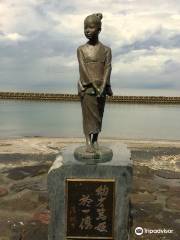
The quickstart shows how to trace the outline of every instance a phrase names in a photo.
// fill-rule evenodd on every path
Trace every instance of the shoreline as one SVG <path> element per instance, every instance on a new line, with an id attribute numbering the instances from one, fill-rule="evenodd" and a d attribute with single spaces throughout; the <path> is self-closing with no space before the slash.
<path id="1" fill-rule="evenodd" d="M 72 140 L 73 144 L 75 141 L 80 142 L 85 142 L 85 138 L 83 137 L 66 137 L 48 136 L 14 136 L 10 137 L 0 137 L 0 141 L 7 140 L 11 140 L 28 139 L 40 139 L 44 140 L 46 139 L 59 140 L 63 140 L 66 142 L 71 142 Z M 99 137 L 99 142 L 115 141 L 126 142 L 163 142 L 175 142 L 180 143 L 180 139 L 158 139 L 138 138 L 140 139 L 134 138 L 126 138 L 108 137 Z"/>
<path id="2" fill-rule="evenodd" d="M 86 143 L 85 142 L 84 138 L 62 138 L 53 137 L 55 138 L 45 137 L 20 137 L 18 138 L 6 138 L 0 139 L 0 154 L 16 154 L 14 153 L 23 154 L 28 154 L 30 153 L 35 154 L 33 153 L 44 154 L 57 153 L 61 148 L 69 144 L 71 144 L 78 143 L 83 145 Z M 174 141 L 168 140 L 148 140 L 140 139 L 142 140 L 128 139 L 120 139 L 104 138 L 99 140 L 99 143 L 103 145 L 103 143 L 108 143 L 118 142 L 126 144 L 129 148 L 137 148 L 141 149 L 145 148 L 147 149 L 162 148 L 166 148 L 170 150 L 172 149 L 170 148 L 180 148 L 180 140 L 172 140 Z"/>

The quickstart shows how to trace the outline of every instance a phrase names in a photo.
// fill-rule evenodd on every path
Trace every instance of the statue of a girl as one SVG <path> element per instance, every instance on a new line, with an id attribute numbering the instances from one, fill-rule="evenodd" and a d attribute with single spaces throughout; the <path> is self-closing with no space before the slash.
<path id="1" fill-rule="evenodd" d="M 78 84 L 78 93 L 81 99 L 82 112 L 83 118 L 83 128 L 86 139 L 86 151 L 91 153 L 95 152 L 98 148 L 98 135 L 101 130 L 104 109 L 106 98 L 106 94 L 110 96 L 113 94 L 111 88 L 110 82 L 111 66 L 111 49 L 100 42 L 98 38 L 99 34 L 101 31 L 101 24 L 102 14 L 98 13 L 87 16 L 84 21 L 84 33 L 89 42 L 81 46 L 77 50 L 77 55 L 79 64 L 79 68 L 80 78 Z"/>

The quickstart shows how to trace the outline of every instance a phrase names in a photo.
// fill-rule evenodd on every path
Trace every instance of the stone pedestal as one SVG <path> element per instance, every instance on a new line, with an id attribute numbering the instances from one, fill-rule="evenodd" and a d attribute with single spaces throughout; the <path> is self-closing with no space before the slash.
<path id="1" fill-rule="evenodd" d="M 81 162 L 74 159 L 74 150 L 80 145 L 74 144 L 69 146 L 62 151 L 62 155 L 59 155 L 49 171 L 48 178 L 49 204 L 51 212 L 51 219 L 49 227 L 49 240 L 79 239 L 103 239 L 126 240 L 128 239 L 129 197 L 129 193 L 131 189 L 132 173 L 132 163 L 130 157 L 130 152 L 124 144 L 112 143 L 114 144 L 106 144 L 113 150 L 113 157 L 111 161 L 102 163 L 91 163 Z"/>

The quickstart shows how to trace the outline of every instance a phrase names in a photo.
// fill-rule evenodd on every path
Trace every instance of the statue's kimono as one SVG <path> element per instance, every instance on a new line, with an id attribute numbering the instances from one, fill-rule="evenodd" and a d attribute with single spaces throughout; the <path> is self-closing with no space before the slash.
<path id="1" fill-rule="evenodd" d="M 77 50 L 77 55 L 79 63 L 79 68 L 80 78 L 78 82 L 78 93 L 81 98 L 81 102 L 83 119 L 83 129 L 85 134 L 93 134 L 101 132 L 102 121 L 105 103 L 106 95 L 112 95 L 110 83 L 111 65 L 111 49 L 100 42 L 97 45 L 93 46 L 87 43 L 81 46 Z M 97 94 L 93 86 L 96 85 L 99 89 L 103 83 L 105 83 L 105 89 L 104 93 L 100 98 Z"/>

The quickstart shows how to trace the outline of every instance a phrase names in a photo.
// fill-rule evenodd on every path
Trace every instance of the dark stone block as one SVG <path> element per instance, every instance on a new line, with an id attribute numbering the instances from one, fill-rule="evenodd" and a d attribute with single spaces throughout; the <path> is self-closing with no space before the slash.
<path id="1" fill-rule="evenodd" d="M 59 240 L 66 239 L 67 217 L 67 212 L 66 208 L 67 204 L 67 191 L 66 187 L 67 179 L 78 179 L 78 181 L 83 180 L 81 179 L 98 181 L 104 180 L 105 182 L 109 180 L 115 180 L 115 202 L 114 209 L 115 207 L 113 222 L 114 222 L 113 231 L 113 235 L 114 239 L 119 240 L 128 240 L 129 222 L 129 194 L 131 190 L 132 174 L 132 162 L 130 159 L 130 152 L 124 144 L 115 144 L 109 146 L 113 151 L 113 156 L 112 160 L 104 163 L 94 163 L 89 164 L 85 162 L 82 162 L 75 160 L 73 154 L 78 145 L 74 145 L 70 146 L 62 151 L 62 156 L 58 156 L 56 160 L 49 171 L 48 178 L 49 205 L 51 212 L 51 221 L 49 227 L 49 240 Z M 88 233 L 87 238 L 88 240 Z"/>

